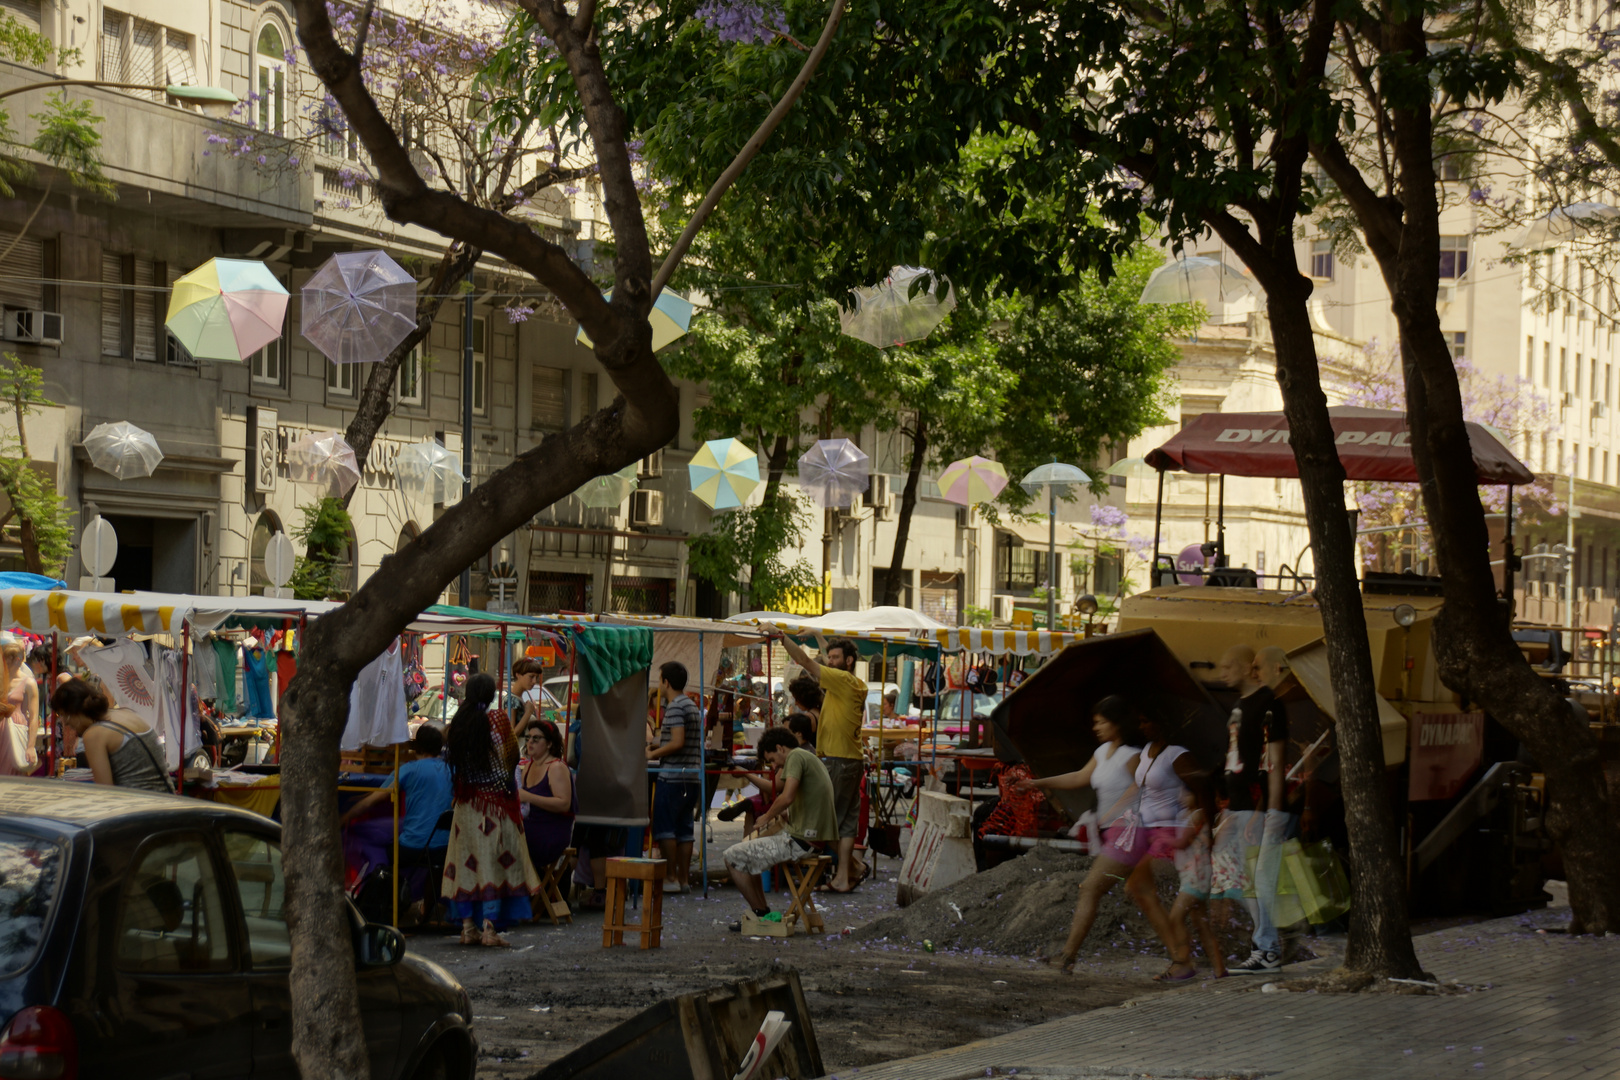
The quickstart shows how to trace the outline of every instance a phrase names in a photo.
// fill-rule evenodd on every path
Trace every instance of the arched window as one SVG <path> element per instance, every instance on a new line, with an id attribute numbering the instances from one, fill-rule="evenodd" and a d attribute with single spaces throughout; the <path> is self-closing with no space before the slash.
<path id="1" fill-rule="evenodd" d="M 282 530 L 282 525 L 279 519 L 272 511 L 266 510 L 256 520 L 251 536 L 250 553 L 250 594 L 255 595 L 263 595 L 267 586 L 271 585 L 265 568 L 265 553 L 271 538 Z"/>
<path id="2" fill-rule="evenodd" d="M 286 91 L 285 81 L 286 53 L 285 37 L 276 23 L 267 21 L 259 31 L 255 53 L 257 108 L 257 125 L 261 130 L 278 135 L 283 133 Z"/>

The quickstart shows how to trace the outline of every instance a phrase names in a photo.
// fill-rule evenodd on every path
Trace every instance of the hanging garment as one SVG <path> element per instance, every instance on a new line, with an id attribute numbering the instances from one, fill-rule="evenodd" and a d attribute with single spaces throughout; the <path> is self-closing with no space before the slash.
<path id="1" fill-rule="evenodd" d="M 284 649 L 278 651 L 275 656 L 276 662 L 277 694 L 278 700 L 284 695 L 297 670 L 296 656 L 292 651 Z"/>
<path id="2" fill-rule="evenodd" d="M 237 708 L 238 649 L 231 641 L 217 637 L 212 643 L 218 674 L 216 708 L 223 715 L 235 715 Z"/>
<path id="3" fill-rule="evenodd" d="M 243 682 L 247 708 L 245 715 L 252 718 L 267 719 L 275 718 L 275 714 L 270 694 L 269 673 L 270 663 L 268 655 L 263 648 L 256 644 L 250 648 L 245 647 L 243 651 Z"/>
<path id="4" fill-rule="evenodd" d="M 404 677 L 404 651 L 397 637 L 387 650 L 364 668 L 357 677 L 351 691 L 348 720 L 340 744 L 343 750 L 354 750 L 363 746 L 384 747 L 406 742 L 410 739 Z"/>
<path id="5" fill-rule="evenodd" d="M 190 692 L 182 693 L 180 654 L 176 649 L 162 649 L 157 660 L 160 677 L 159 718 L 156 728 L 164 744 L 165 756 L 169 769 L 179 767 L 183 750 L 186 755 L 194 754 L 201 743 L 196 696 Z M 184 699 L 189 707 L 182 719 L 181 704 Z"/>
<path id="6" fill-rule="evenodd" d="M 215 700 L 218 690 L 218 663 L 216 654 L 211 645 L 205 642 L 200 642 L 192 649 L 188 669 L 190 681 L 196 688 L 198 696 L 204 700 Z"/>
<path id="7" fill-rule="evenodd" d="M 155 727 L 159 724 L 159 690 L 158 681 L 143 644 L 125 639 L 109 646 L 86 646 L 79 654 L 84 665 L 103 682 L 112 698 L 113 704 L 127 708 Z"/>

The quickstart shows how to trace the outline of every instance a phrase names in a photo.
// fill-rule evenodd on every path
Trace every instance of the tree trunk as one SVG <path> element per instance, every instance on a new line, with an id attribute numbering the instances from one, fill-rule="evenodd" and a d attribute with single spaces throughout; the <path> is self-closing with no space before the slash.
<path id="1" fill-rule="evenodd" d="M 752 510 L 753 514 L 766 514 L 780 511 L 777 502 L 781 497 L 780 491 L 792 445 L 788 435 L 779 434 L 775 440 L 767 460 L 767 477 L 765 490 L 760 506 Z M 751 536 L 751 548 L 749 558 L 750 607 L 758 610 L 762 606 L 752 592 L 753 584 L 763 573 L 765 565 L 774 553 L 761 551 L 752 536 L 757 536 L 757 528 Z"/>
<path id="2" fill-rule="evenodd" d="M 392 411 L 395 379 L 405 357 L 428 337 L 447 294 L 469 276 L 482 253 L 475 247 L 448 248 L 436 267 L 425 296 L 418 301 L 418 324 L 390 353 L 384 360 L 374 365 L 359 400 L 355 414 L 346 429 L 344 437 L 354 451 L 356 461 L 363 470 L 377 434 Z M 362 485 L 357 484 L 342 496 L 345 509 L 349 506 Z"/>
<path id="3" fill-rule="evenodd" d="M 1445 601 L 1435 621 L 1433 638 L 1440 677 L 1447 687 L 1483 707 L 1529 748 L 1546 772 L 1549 804 L 1545 827 L 1563 852 L 1575 932 L 1620 932 L 1620 834 L 1592 730 L 1533 669 L 1510 635 L 1511 599 L 1500 600 L 1491 566 L 1489 541 L 1456 370 L 1435 304 L 1439 283 L 1440 212 L 1434 168 L 1434 132 L 1427 97 L 1392 97 L 1403 106 L 1390 109 L 1399 204 L 1383 199 L 1366 184 L 1339 143 L 1313 144 L 1313 153 L 1338 183 L 1356 214 L 1386 282 L 1400 333 L 1413 453 Z M 1382 59 L 1423 70 L 1430 45 L 1421 18 L 1389 18 L 1376 42 Z"/>
<path id="4" fill-rule="evenodd" d="M 911 522 L 917 501 L 920 476 L 928 451 L 928 420 L 926 414 L 919 411 L 916 416 L 912 436 L 912 454 L 897 520 L 894 546 L 889 567 L 885 576 L 882 604 L 892 606 L 899 605 L 903 581 L 903 568 Z"/>

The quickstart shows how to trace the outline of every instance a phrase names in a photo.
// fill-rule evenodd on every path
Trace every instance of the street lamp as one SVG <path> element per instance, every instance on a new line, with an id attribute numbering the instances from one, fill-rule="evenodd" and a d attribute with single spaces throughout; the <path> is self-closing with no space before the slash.
<path id="1" fill-rule="evenodd" d="M 70 86 L 81 86 L 152 91 L 162 91 L 169 96 L 184 102 L 200 105 L 208 116 L 218 118 L 226 116 L 240 100 L 229 91 L 215 87 L 163 84 L 128 83 L 89 79 L 57 79 L 30 83 L 0 91 L 0 99 L 33 90 Z"/>

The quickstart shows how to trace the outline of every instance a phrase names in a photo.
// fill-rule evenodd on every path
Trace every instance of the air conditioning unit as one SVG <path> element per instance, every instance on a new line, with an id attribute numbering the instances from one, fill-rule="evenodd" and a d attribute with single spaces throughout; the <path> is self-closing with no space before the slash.
<path id="1" fill-rule="evenodd" d="M 4 312 L 4 322 L 0 334 L 6 341 L 53 345 L 61 345 L 63 338 L 63 316 L 58 313 L 30 309 L 6 308 Z"/>
<path id="2" fill-rule="evenodd" d="M 883 511 L 890 502 L 889 477 L 885 474 L 873 473 L 870 478 L 869 486 L 863 497 L 863 505 Z"/>
<path id="3" fill-rule="evenodd" d="M 1608 411 L 1608 406 L 1606 402 L 1601 401 L 1593 402 L 1592 409 L 1592 416 L 1596 419 L 1603 419 L 1607 417 Z"/>
<path id="4" fill-rule="evenodd" d="M 892 495 L 881 503 L 874 507 L 874 520 L 879 521 L 886 521 L 892 518 L 894 511 L 894 499 Z"/>
<path id="5" fill-rule="evenodd" d="M 659 450 L 641 459 L 638 466 L 637 475 L 638 479 L 653 479 L 662 478 L 663 472 L 664 450 Z"/>
<path id="6" fill-rule="evenodd" d="M 1437 306 L 1442 308 L 1447 307 L 1456 299 L 1457 289 L 1457 285 L 1440 285 L 1437 291 L 1437 296 L 1436 300 Z"/>
<path id="7" fill-rule="evenodd" d="M 1011 623 L 1014 605 L 1014 598 L 1010 595 L 993 595 L 992 600 L 992 614 L 994 622 L 1003 623 Z"/>
<path id="8" fill-rule="evenodd" d="M 974 528 L 978 525 L 978 516 L 976 506 L 958 507 L 955 512 L 956 528 L 960 530 L 966 530 Z"/>
<path id="9" fill-rule="evenodd" d="M 644 488 L 631 492 L 630 515 L 630 526 L 640 528 L 663 526 L 664 521 L 664 492 Z"/>

